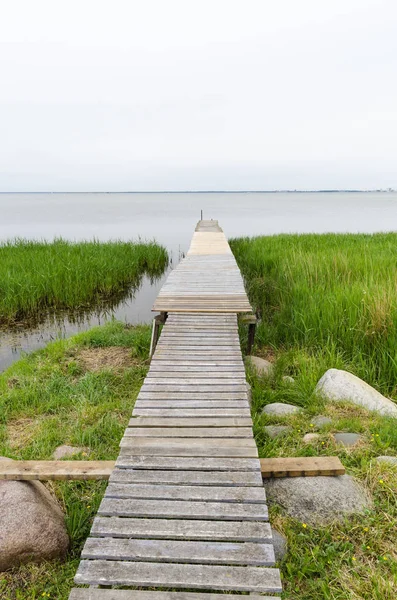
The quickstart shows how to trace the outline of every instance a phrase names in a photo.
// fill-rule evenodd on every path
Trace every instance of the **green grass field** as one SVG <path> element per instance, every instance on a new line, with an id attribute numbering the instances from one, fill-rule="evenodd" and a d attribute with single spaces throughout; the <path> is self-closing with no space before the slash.
<path id="1" fill-rule="evenodd" d="M 138 287 L 144 273 L 150 277 L 157 277 L 163 273 L 168 263 L 168 257 L 165 249 L 154 243 L 135 243 L 118 241 L 106 242 L 95 241 L 74 243 L 59 239 L 52 242 L 38 242 L 22 240 L 8 241 L 0 245 L 0 324 L 8 325 L 20 320 L 39 319 L 50 311 L 66 309 L 76 311 L 98 306 L 123 298 L 131 288 Z"/>
<path id="2" fill-rule="evenodd" d="M 397 555 L 395 541 L 397 521 L 397 469 L 371 462 L 378 455 L 397 455 L 397 426 L 394 419 L 378 417 L 353 405 L 327 404 L 313 393 L 319 379 L 328 368 L 344 369 L 354 373 L 391 398 L 397 399 L 397 285 L 396 234 L 372 235 L 288 235 L 233 240 L 231 245 L 244 276 L 251 301 L 260 318 L 254 354 L 268 358 L 275 365 L 275 376 L 271 379 L 258 378 L 252 370 L 248 374 L 253 396 L 252 409 L 255 435 L 261 457 L 338 455 L 351 476 L 357 477 L 373 496 L 375 508 L 366 515 L 348 519 L 345 523 L 315 528 L 287 517 L 280 508 L 272 507 L 270 512 L 271 524 L 288 538 L 289 551 L 281 565 L 284 589 L 283 598 L 290 600 L 392 600 L 397 597 Z M 262 414 L 263 406 L 273 402 L 287 402 L 304 408 L 304 413 L 286 418 L 275 418 Z M 313 430 L 312 417 L 319 414 L 329 416 L 333 422 L 322 430 L 317 442 L 305 445 L 301 438 Z M 360 433 L 362 438 L 357 448 L 346 449 L 335 444 L 331 433 L 344 431 Z M 292 428 L 287 435 L 271 440 L 264 431 L 264 425 L 287 424 Z M 286 375 L 292 376 L 296 382 L 289 386 L 281 379 Z"/>

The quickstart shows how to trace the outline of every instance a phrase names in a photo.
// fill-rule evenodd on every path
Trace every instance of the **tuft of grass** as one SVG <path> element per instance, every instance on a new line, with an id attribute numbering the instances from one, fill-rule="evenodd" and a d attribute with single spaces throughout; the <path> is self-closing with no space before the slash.
<path id="1" fill-rule="evenodd" d="M 57 239 L 52 242 L 40 242 L 17 239 L 0 244 L 0 324 L 9 325 L 17 321 L 40 320 L 50 312 L 62 310 L 79 311 L 95 307 L 112 306 L 132 293 L 139 286 L 144 274 L 152 278 L 159 277 L 168 265 L 168 256 L 165 249 L 153 242 L 148 243 L 115 241 L 109 242 L 90 241 L 82 242 L 72 242 L 61 239 Z"/>
<path id="2" fill-rule="evenodd" d="M 119 452 L 119 443 L 131 414 L 134 403 L 146 373 L 150 339 L 150 326 L 129 327 L 119 322 L 112 321 L 66 340 L 59 340 L 36 352 L 21 359 L 0 375 L 0 455 L 15 459 L 50 460 L 56 447 L 65 444 L 89 449 L 88 457 L 81 453 L 74 459 L 115 460 Z M 79 560 L 82 545 L 87 537 L 106 486 L 104 481 L 61 481 L 46 484 L 65 511 L 66 525 L 71 541 L 71 547 L 66 561 L 52 561 L 41 565 L 28 564 L 0 575 L 0 598 L 7 600 L 29 600 L 45 597 L 60 600 L 67 600 Z M 86 352 L 103 354 L 105 348 L 123 349 L 123 353 L 131 356 L 131 362 L 123 361 L 123 368 L 113 368 L 110 361 L 100 369 L 92 368 L 83 357 Z"/>

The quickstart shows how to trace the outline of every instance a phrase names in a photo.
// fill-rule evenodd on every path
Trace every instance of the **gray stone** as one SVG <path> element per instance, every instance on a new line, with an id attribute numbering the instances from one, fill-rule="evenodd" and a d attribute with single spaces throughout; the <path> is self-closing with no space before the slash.
<path id="1" fill-rule="evenodd" d="M 65 525 L 63 513 L 43 484 L 37 481 L 14 481 L 2 480 L 0 484 L 0 571 L 4 571 L 20 564 L 32 561 L 37 562 L 62 557 L 66 554 L 69 544 L 69 540 Z"/>
<path id="2" fill-rule="evenodd" d="M 313 424 L 315 430 L 321 429 L 323 427 L 327 425 L 332 424 L 332 419 L 328 417 L 320 415 L 318 415 L 311 420 L 311 424 Z"/>
<path id="3" fill-rule="evenodd" d="M 278 416 L 285 416 L 298 413 L 302 411 L 302 408 L 289 404 L 285 403 L 281 403 L 277 402 L 278 403 L 272 403 L 265 406 L 263 410 L 263 414 Z"/>
<path id="4" fill-rule="evenodd" d="M 277 562 L 281 561 L 286 555 L 288 551 L 287 538 L 276 530 L 272 529 L 273 547 L 274 547 L 275 557 Z"/>
<path id="5" fill-rule="evenodd" d="M 347 516 L 352 514 L 361 513 L 373 507 L 372 501 L 366 490 L 350 476 L 344 475 L 333 477 L 324 476 L 314 477 L 302 477 L 265 479 L 264 484 L 269 504 L 278 504 L 286 511 L 288 515 L 301 521 L 313 525 L 323 525 L 335 521 L 342 521 Z"/>
<path id="6" fill-rule="evenodd" d="M 374 461 L 380 463 L 384 463 L 397 467 L 397 456 L 380 456 L 376 458 L 375 457 Z"/>
<path id="7" fill-rule="evenodd" d="M 292 377 L 287 375 L 282 377 L 282 381 L 286 384 L 291 385 L 295 384 L 295 379 Z"/>
<path id="8" fill-rule="evenodd" d="M 54 460 L 60 460 L 64 458 L 70 457 L 78 454 L 84 452 L 87 454 L 89 453 L 89 449 L 80 447 L 75 447 L 67 445 L 61 445 L 54 450 L 53 457 Z"/>
<path id="9" fill-rule="evenodd" d="M 361 437 L 359 434 L 353 433 L 337 433 L 333 435 L 333 436 L 336 442 L 346 447 L 352 447 L 360 441 Z"/>
<path id="10" fill-rule="evenodd" d="M 252 390 L 250 385 L 247 381 L 246 383 L 247 393 L 248 401 L 251 407 L 252 401 Z"/>
<path id="11" fill-rule="evenodd" d="M 274 367 L 272 363 L 266 360 L 259 357 L 251 356 L 247 356 L 246 360 L 250 366 L 254 367 L 253 368 L 259 376 L 271 377 L 274 373 Z"/>
<path id="12" fill-rule="evenodd" d="M 371 411 L 375 411 L 383 415 L 397 417 L 397 404 L 382 395 L 376 390 L 358 377 L 346 371 L 334 369 L 329 369 L 318 382 L 315 391 L 326 399 L 332 401 L 338 402 L 343 401 L 349 401 L 366 409 Z"/>
<path id="13" fill-rule="evenodd" d="M 264 430 L 268 436 L 272 439 L 274 439 L 283 435 L 285 435 L 291 432 L 292 428 L 288 426 L 284 426 L 270 425 L 264 427 Z"/>
<path id="14" fill-rule="evenodd" d="M 307 444 L 313 443 L 317 441 L 320 437 L 320 435 L 316 433 L 307 433 L 303 438 L 303 442 Z"/>

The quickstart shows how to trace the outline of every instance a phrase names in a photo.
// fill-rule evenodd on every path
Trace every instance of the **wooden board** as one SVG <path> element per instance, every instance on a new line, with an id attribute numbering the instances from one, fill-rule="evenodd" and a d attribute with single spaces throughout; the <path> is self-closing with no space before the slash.
<path id="1" fill-rule="evenodd" d="M 115 465 L 115 461 L 57 461 L 0 461 L 0 480 L 87 480 L 108 479 Z"/>
<path id="2" fill-rule="evenodd" d="M 165 500 L 127 499 L 109 498 L 105 496 L 98 510 L 98 514 L 104 516 L 124 516 L 144 518 L 166 518 L 170 519 L 174 518 L 219 520 L 268 521 L 268 511 L 265 504 L 212 502 Z"/>
<path id="3" fill-rule="evenodd" d="M 129 538 L 199 540 L 236 541 L 247 541 L 269 543 L 273 540 L 270 524 L 264 521 L 189 520 L 185 519 L 135 518 L 118 516 L 114 517 L 97 516 L 94 520 L 91 535 L 96 536 Z"/>
<path id="4" fill-rule="evenodd" d="M 174 592 L 170 592 L 162 591 L 158 592 L 150 591 L 127 590 L 113 589 L 112 590 L 102 589 L 73 588 L 70 593 L 69 600 L 222 600 L 219 593 L 212 593 Z M 250 594 L 250 600 L 281 600 L 280 597 L 272 597 L 260 595 Z M 228 594 L 227 600 L 241 600 L 241 595 L 233 594 Z"/>
<path id="5" fill-rule="evenodd" d="M 310 457 L 288 458 L 274 458 L 260 459 L 262 478 L 279 477 L 329 476 L 336 476 L 345 474 L 345 469 L 337 456 L 329 457 Z"/>
<path id="6" fill-rule="evenodd" d="M 219 564 L 242 565 L 272 566 L 275 562 L 273 546 L 269 544 L 246 542 L 241 543 L 204 541 L 160 540 L 133 538 L 102 538 L 88 538 L 85 544 L 81 555 L 83 559 L 101 559 L 108 560 L 145 561 L 198 564 Z"/>
<path id="7" fill-rule="evenodd" d="M 180 564 L 95 560 L 96 561 L 82 560 L 75 578 L 75 584 L 104 585 L 122 585 L 127 586 L 204 589 L 229 591 L 243 591 L 263 593 L 281 592 L 281 582 L 278 570 L 264 567 Z"/>
<path id="8" fill-rule="evenodd" d="M 158 470 L 122 469 L 117 468 L 112 471 L 110 478 L 110 482 L 114 483 L 157 484 L 176 485 L 181 486 L 188 485 L 207 486 L 246 487 L 262 487 L 263 483 L 261 475 L 259 471 L 229 471 L 225 472 L 219 471 L 198 471 L 178 470 L 174 471 Z"/>
<path id="9" fill-rule="evenodd" d="M 106 490 L 106 497 L 123 498 L 134 498 L 172 500 L 190 500 L 208 502 L 208 501 L 225 502 L 231 502 L 260 504 L 266 502 L 266 495 L 263 487 L 231 487 L 211 485 L 212 486 L 190 485 L 174 485 L 170 484 L 162 485 L 157 482 L 154 484 L 138 484 L 134 482 L 133 484 L 117 483 L 110 483 Z"/>

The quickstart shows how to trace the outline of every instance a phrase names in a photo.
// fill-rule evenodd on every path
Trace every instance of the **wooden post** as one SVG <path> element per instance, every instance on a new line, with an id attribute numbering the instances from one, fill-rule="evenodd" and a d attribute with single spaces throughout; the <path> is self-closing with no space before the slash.
<path id="1" fill-rule="evenodd" d="M 251 354 L 254 343 L 255 338 L 256 326 L 257 320 L 255 315 L 251 314 L 252 315 L 245 315 L 240 318 L 242 322 L 248 325 L 248 331 L 247 352 L 247 356 Z"/>
<path id="2" fill-rule="evenodd" d="M 168 314 L 167 312 L 161 312 L 159 316 L 158 314 L 153 320 L 152 332 L 151 341 L 150 347 L 149 358 L 152 358 L 156 348 L 160 334 L 160 325 L 165 324 Z"/>

